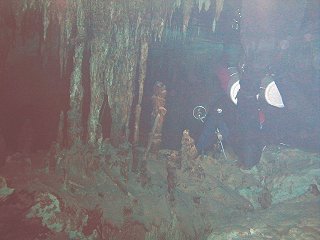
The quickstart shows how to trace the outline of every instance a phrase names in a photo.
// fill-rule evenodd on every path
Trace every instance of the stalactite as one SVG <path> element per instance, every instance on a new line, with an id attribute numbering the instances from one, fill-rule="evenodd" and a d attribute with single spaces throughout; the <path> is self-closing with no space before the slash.
<path id="1" fill-rule="evenodd" d="M 198 0 L 198 7 L 200 12 L 203 6 L 204 6 L 205 11 L 209 11 L 207 10 L 209 9 L 211 4 L 211 0 Z"/>
<path id="2" fill-rule="evenodd" d="M 91 93 L 90 110 L 88 122 L 88 136 L 89 143 L 94 144 L 97 140 L 102 137 L 97 134 L 101 133 L 101 124 L 99 116 L 102 109 L 105 95 L 104 81 L 107 76 L 104 72 L 109 70 L 109 66 L 106 65 L 106 61 L 108 54 L 109 48 L 109 44 L 104 43 L 98 39 L 97 39 L 91 43 L 90 73 L 91 85 L 90 83 L 91 89 L 90 88 Z"/>
<path id="3" fill-rule="evenodd" d="M 14 14 L 11 7 L 7 5 L 6 6 L 6 2 L 0 1 L 0 26 L 1 30 L 0 39 L 0 73 L 1 75 L 2 70 L 5 68 L 7 59 L 8 56 L 10 51 L 14 44 L 16 35 L 16 23 Z"/>
<path id="4" fill-rule="evenodd" d="M 21 32 L 21 26 L 24 13 L 28 8 L 28 2 L 27 0 L 21 1 L 16 0 L 11 3 L 12 9 L 14 9 L 15 14 L 14 14 L 16 26 L 16 30 L 17 34 L 20 34 Z"/>
<path id="5" fill-rule="evenodd" d="M 141 41 L 140 59 L 139 66 L 139 80 L 138 101 L 135 110 L 134 134 L 133 137 L 133 156 L 132 171 L 136 172 L 138 167 L 138 159 L 136 147 L 137 147 L 139 139 L 139 127 L 141 112 L 141 106 L 144 87 L 144 83 L 146 75 L 147 61 L 149 45 L 148 44 L 147 39 L 143 38 Z"/>
<path id="6" fill-rule="evenodd" d="M 208 11 L 212 3 L 212 1 L 210 0 L 195 0 L 197 1 L 191 0 L 176 0 L 174 3 L 173 8 L 179 8 L 182 4 L 183 6 L 183 30 L 184 34 L 186 32 L 188 28 L 189 22 L 191 15 L 192 9 L 194 5 L 194 3 L 197 3 L 199 12 L 200 12 L 204 5 L 205 10 Z M 215 1 L 219 1 L 221 0 L 217 0 Z"/>
<path id="7" fill-rule="evenodd" d="M 224 4 L 224 0 L 215 0 L 216 2 L 216 10 L 215 17 L 216 21 L 218 21 L 220 17 L 220 15 L 222 11 Z"/>
<path id="8" fill-rule="evenodd" d="M 43 0 L 41 7 L 42 5 L 43 21 L 43 38 L 44 42 L 46 40 L 47 32 L 48 27 L 50 23 L 49 8 L 50 8 L 51 0 Z"/>
<path id="9" fill-rule="evenodd" d="M 38 9 L 42 14 L 43 34 L 42 38 L 44 39 L 42 40 L 46 40 L 47 32 L 48 27 L 50 23 L 50 13 L 53 8 L 51 8 L 51 6 L 52 0 L 26 0 L 20 1 L 22 0 L 17 0 L 11 5 L 13 5 L 16 12 L 16 21 L 18 24 L 18 30 L 21 30 L 21 25 L 23 17 L 24 14 L 32 9 Z"/>
<path id="10" fill-rule="evenodd" d="M 179 8 L 181 6 L 182 0 L 175 0 L 173 8 L 174 7 L 175 8 Z"/>
<path id="11" fill-rule="evenodd" d="M 131 106 L 132 96 L 132 74 L 130 69 L 133 68 L 136 61 L 135 57 L 130 55 L 134 43 L 131 39 L 130 33 L 128 29 L 129 24 L 126 21 L 127 16 L 121 16 L 121 4 L 115 2 L 109 4 L 100 2 L 92 2 L 91 7 L 95 13 L 92 17 L 93 24 L 95 24 L 95 36 L 91 43 L 90 73 L 91 85 L 91 95 L 90 110 L 88 122 L 88 134 L 90 143 L 94 143 L 102 136 L 99 136 L 102 123 L 99 118 L 103 103 L 106 96 L 108 97 L 108 101 L 111 111 L 112 124 L 110 137 L 112 141 L 119 142 L 123 135 L 124 129 L 126 128 L 130 111 L 125 108 Z M 108 24 L 113 21 L 117 24 Z"/>
<path id="12" fill-rule="evenodd" d="M 212 30 L 214 33 L 217 21 L 218 21 L 223 8 L 224 2 L 224 0 L 176 0 L 173 5 L 173 9 L 180 8 L 182 4 L 183 8 L 183 32 L 187 31 L 190 18 L 190 17 L 194 3 L 198 4 L 198 11 L 200 12 L 204 6 L 204 10 L 207 11 L 210 9 L 211 5 L 215 3 L 215 8 L 211 8 L 215 10 L 215 14 L 214 12 L 215 18 L 213 19 L 212 26 Z"/>
<path id="13" fill-rule="evenodd" d="M 65 11 L 60 10 L 62 11 L 58 14 L 58 18 L 60 26 L 60 36 L 59 49 L 59 53 L 60 61 L 59 59 L 60 65 L 60 74 L 61 78 L 63 77 L 66 72 L 67 59 L 68 53 L 68 48 L 71 37 L 73 21 L 75 19 L 73 18 L 74 14 L 75 3 L 69 1 L 68 6 Z"/>
<path id="14" fill-rule="evenodd" d="M 79 2 L 72 0 L 62 0 L 58 2 L 51 0 L 12 0 L 11 5 L 15 12 L 15 17 L 16 27 L 15 31 L 19 34 L 23 34 L 23 22 L 25 15 L 32 11 L 31 14 L 39 13 L 42 23 L 41 29 L 37 29 L 33 28 L 32 30 L 37 32 L 40 36 L 40 40 L 39 44 L 42 48 L 47 39 L 48 28 L 54 17 L 58 18 L 61 30 L 60 36 L 61 40 L 61 46 L 59 50 L 61 58 L 61 72 L 65 67 L 65 61 L 67 53 L 67 48 L 65 39 L 69 40 L 70 35 L 70 31 L 65 32 L 66 30 L 70 30 L 70 21 L 72 21 L 72 17 L 70 12 L 75 10 L 72 8 L 68 8 L 69 15 L 65 15 L 65 9 L 61 7 L 62 5 L 66 6 L 67 2 Z M 31 29 L 25 29 L 28 33 Z M 41 55 L 43 52 L 41 48 Z"/>
<path id="15" fill-rule="evenodd" d="M 68 130 L 69 144 L 73 144 L 81 141 L 82 131 L 82 105 L 83 97 L 82 74 L 82 68 L 83 56 L 85 44 L 83 40 L 83 36 L 85 35 L 85 30 L 84 26 L 85 22 L 83 8 L 80 0 L 77 6 L 77 24 L 78 36 L 80 36 L 79 42 L 77 42 L 75 48 L 75 52 L 73 60 L 74 64 L 73 70 L 71 75 L 70 90 L 70 109 L 68 112 L 68 120 L 69 128 Z"/>
<path id="16" fill-rule="evenodd" d="M 81 82 L 81 76 L 82 78 L 81 69 L 82 61 L 83 59 L 84 43 L 80 43 L 76 48 L 74 57 L 73 62 L 74 60 L 74 68 L 71 76 L 70 91 L 70 111 L 68 112 L 69 132 L 69 139 L 71 144 L 80 141 L 82 133 L 82 120 L 81 122 L 82 110 L 83 88 Z"/>
<path id="17" fill-rule="evenodd" d="M 89 2 L 82 0 L 8 0 L 8 3 L 15 12 L 14 16 L 16 24 L 17 35 L 21 33 L 21 25 L 25 12 L 32 10 L 38 13 L 41 20 L 40 28 L 35 31 L 39 34 L 39 46 L 42 50 L 47 49 L 48 33 L 49 24 L 58 23 L 60 28 L 58 49 L 60 69 L 60 78 L 70 82 L 69 97 L 70 108 L 66 115 L 68 123 L 67 128 L 69 145 L 81 140 L 83 124 L 88 124 L 88 137 L 90 143 L 95 143 L 98 139 L 102 140 L 101 127 L 104 123 L 100 119 L 101 111 L 105 96 L 108 100 L 112 121 L 110 138 L 116 143 L 128 140 L 129 132 L 129 119 L 133 97 L 133 85 L 137 78 L 136 73 L 136 68 L 139 58 L 139 47 L 141 36 L 145 37 L 147 42 L 153 36 L 160 41 L 162 37 L 168 15 L 173 10 L 174 0 L 158 1 L 154 0 L 150 1 L 109 1 L 93 0 Z M 84 90 L 82 84 L 82 68 L 85 48 L 90 48 L 90 106 L 88 122 L 83 123 L 81 119 L 82 113 L 82 105 Z M 69 73 L 69 77 L 67 73 L 67 66 L 72 66 Z M 47 53 L 41 51 L 42 55 Z M 69 57 L 73 55 L 73 60 Z"/>
<path id="18" fill-rule="evenodd" d="M 91 42 L 90 76 L 91 80 L 91 96 L 90 111 L 88 123 L 88 134 L 90 143 L 94 143 L 102 136 L 99 136 L 101 125 L 106 123 L 100 122 L 99 118 L 105 96 L 107 96 L 111 114 L 112 123 L 110 136 L 111 140 L 115 145 L 128 140 L 129 132 L 129 119 L 133 97 L 133 83 L 136 77 L 136 67 L 138 59 L 138 42 L 135 40 L 141 36 L 141 22 L 143 22 L 142 16 L 145 18 L 149 16 L 145 13 L 150 5 L 146 4 L 142 0 L 141 4 L 118 2 L 108 2 L 95 1 L 90 4 L 93 13 L 94 38 Z M 146 36 L 151 36 L 153 31 L 160 39 L 164 28 L 164 20 L 170 5 L 157 2 L 150 4 L 157 10 L 149 27 L 144 23 Z"/>
<path id="19" fill-rule="evenodd" d="M 149 7 L 152 9 L 147 9 L 148 13 L 152 15 L 151 21 L 151 25 L 149 27 L 148 31 L 150 36 L 153 37 L 153 41 L 157 42 L 157 41 L 161 42 L 166 25 L 167 19 L 169 19 L 173 12 L 175 7 L 177 4 L 176 3 L 171 1 L 172 0 L 162 1 L 158 1 L 154 0 L 150 3 L 152 7 Z M 144 20 L 148 21 L 148 18 Z"/>
<path id="20" fill-rule="evenodd" d="M 128 128 L 129 118 L 133 95 L 133 89 L 132 84 L 135 73 L 135 68 L 137 60 L 137 55 L 132 48 L 125 39 L 129 39 L 128 32 L 123 36 L 119 33 L 124 30 L 119 30 L 117 43 L 119 42 L 118 50 L 115 56 L 115 60 L 114 72 L 116 79 L 121 79 L 121 81 L 114 81 L 112 85 L 110 86 L 108 91 L 109 101 L 111 109 L 112 119 L 111 135 L 111 139 L 116 145 L 121 142 L 128 139 Z"/>
<path id="21" fill-rule="evenodd" d="M 192 12 L 193 4 L 194 3 L 193 0 L 185 0 L 184 4 L 183 13 L 183 32 L 185 33 L 187 31 L 190 18 L 191 12 Z"/>

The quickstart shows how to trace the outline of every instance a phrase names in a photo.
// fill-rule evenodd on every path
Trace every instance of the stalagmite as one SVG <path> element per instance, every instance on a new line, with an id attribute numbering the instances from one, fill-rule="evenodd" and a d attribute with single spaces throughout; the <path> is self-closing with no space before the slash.
<path id="1" fill-rule="evenodd" d="M 170 201 L 174 201 L 174 191 L 177 185 L 177 175 L 176 171 L 177 169 L 181 169 L 181 159 L 178 153 L 178 151 L 173 151 L 168 158 L 166 163 L 167 173 L 167 185 L 168 197 Z"/>
<path id="2" fill-rule="evenodd" d="M 164 121 L 164 117 L 166 113 L 165 104 L 165 98 L 167 93 L 165 85 L 161 82 L 156 82 L 155 86 L 154 87 L 154 95 L 152 96 L 153 108 L 152 116 L 154 120 L 153 122 L 153 126 L 151 131 L 149 134 L 149 138 L 146 150 L 145 151 L 142 161 L 141 168 L 141 175 L 142 179 L 141 181 L 142 185 L 145 185 L 147 180 L 147 161 L 148 155 L 150 151 L 157 156 L 161 142 L 162 130 L 163 123 Z"/>
<path id="3" fill-rule="evenodd" d="M 165 109 L 166 93 L 167 95 L 166 87 L 163 83 L 159 82 L 157 82 L 154 87 L 154 95 L 152 96 L 153 110 L 152 115 L 154 124 L 151 133 L 149 134 L 148 151 L 150 150 L 153 154 L 157 154 L 159 150 L 161 142 L 162 133 L 162 129 L 165 115 L 167 110 Z"/>
<path id="4" fill-rule="evenodd" d="M 197 149 L 196 149 L 194 140 L 190 135 L 189 130 L 185 129 L 183 132 L 181 143 L 181 155 L 183 163 L 188 165 L 191 162 L 196 158 L 198 154 Z"/>

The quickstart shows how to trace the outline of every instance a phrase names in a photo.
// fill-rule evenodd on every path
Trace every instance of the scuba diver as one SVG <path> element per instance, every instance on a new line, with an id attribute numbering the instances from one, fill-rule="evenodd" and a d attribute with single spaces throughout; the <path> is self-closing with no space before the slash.
<path id="1" fill-rule="evenodd" d="M 279 109 L 272 108 L 269 102 L 264 107 L 267 117 L 265 133 L 269 134 L 267 141 L 274 143 L 276 139 L 271 139 L 277 137 L 277 141 L 295 147 L 311 150 L 315 150 L 319 151 L 319 120 L 320 115 L 319 80 L 319 62 L 318 66 L 315 60 L 319 54 L 319 37 L 320 23 L 319 12 L 320 2 L 317 0 L 310 0 L 294 1 L 289 3 L 275 0 L 271 0 L 267 2 L 262 0 L 242 0 L 242 12 L 243 16 L 241 23 L 241 40 L 245 54 L 247 69 L 247 75 L 250 77 L 255 74 L 259 85 L 266 74 L 272 75 L 272 78 L 280 93 L 284 105 Z M 251 85 L 255 81 L 254 77 L 250 82 Z"/>
<path id="2" fill-rule="evenodd" d="M 209 107 L 209 112 L 207 116 L 205 116 L 205 121 L 202 120 L 204 124 L 203 130 L 196 144 L 197 151 L 203 154 L 211 148 L 215 139 L 219 142 L 221 150 L 225 156 L 224 147 L 224 143 L 229 143 L 229 128 L 225 120 L 224 112 L 222 108 L 223 104 L 221 99 L 217 101 L 220 104 L 215 104 Z M 201 117 L 196 118 L 201 120 Z"/>
<path id="3" fill-rule="evenodd" d="M 211 106 L 207 115 L 204 121 L 204 126 L 196 144 L 197 151 L 202 154 L 209 150 L 212 146 L 215 140 L 219 143 L 222 152 L 226 158 L 224 151 L 224 145 L 231 147 L 233 151 L 237 156 L 237 165 L 243 169 L 250 169 L 257 164 L 260 160 L 263 148 L 265 146 L 264 139 L 262 135 L 264 118 L 262 118 L 257 97 L 256 96 L 260 86 L 250 83 L 254 80 L 250 78 L 255 76 L 250 71 L 250 76 L 244 72 L 240 80 L 241 88 L 238 92 L 235 98 L 237 103 L 236 106 L 229 106 L 234 103 L 229 99 L 228 93 L 223 90 L 223 88 L 225 81 L 233 82 L 230 80 L 234 73 L 230 72 L 230 75 L 218 75 L 221 85 L 221 91 L 223 95 L 216 99 L 216 103 Z"/>
<path id="4" fill-rule="evenodd" d="M 221 87 L 235 105 L 235 117 L 232 124 L 226 124 L 228 131 L 224 140 L 231 146 L 238 158 L 239 168 L 250 169 L 259 162 L 266 140 L 266 131 L 276 135 L 280 129 L 280 137 L 291 144 L 294 140 L 301 146 L 306 143 L 301 140 L 300 131 L 305 129 L 311 135 L 313 129 L 319 130 L 317 118 L 319 110 L 307 100 L 308 94 L 303 92 L 301 88 L 312 89 L 312 85 L 302 81 L 299 88 L 299 68 L 296 62 L 303 59 L 298 53 L 294 54 L 299 49 L 305 50 L 302 42 L 294 41 L 293 36 L 299 35 L 301 23 L 306 29 L 305 21 L 312 24 L 316 21 L 303 20 L 304 15 L 310 15 L 300 9 L 315 9 L 307 6 L 315 1 L 303 1 L 288 5 L 284 3 L 274 0 L 266 2 L 261 0 L 242 0 L 241 11 L 241 27 L 229 24 L 229 30 L 238 31 L 239 40 L 225 40 L 224 52 L 222 60 L 216 71 Z M 209 114 L 197 144 L 200 151 L 205 148 L 204 139 L 208 140 L 221 120 L 214 114 Z M 244 64 L 240 65 L 240 59 L 233 61 L 239 52 L 234 50 L 235 44 L 228 43 L 239 43 L 242 48 L 243 60 Z M 311 79 L 319 81 L 319 70 L 317 63 L 312 66 L 316 73 Z M 265 120 L 262 110 L 268 112 L 267 124 L 263 124 Z M 313 48 L 313 56 L 319 56 L 319 48 Z M 234 18 L 240 15 L 238 9 L 234 9 Z M 265 8 L 265 4 L 271 4 L 274 8 Z M 313 31 L 318 33 L 319 23 Z M 317 90 L 316 102 L 320 98 Z M 308 142 L 307 145 L 315 144 L 317 140 L 312 143 Z M 224 22 L 239 22 L 238 20 L 230 21 Z M 311 36 L 318 36 L 314 32 Z M 270 140 L 275 143 L 275 138 Z M 289 49 L 286 43 L 290 43 Z M 309 35 L 304 34 L 304 38 Z M 301 75 L 303 80 L 305 75 Z M 237 36 L 233 33 L 232 37 Z M 228 34 L 223 36 L 227 38 Z M 285 54 L 287 52 L 292 54 Z"/>
<path id="5" fill-rule="evenodd" d="M 239 82 L 240 88 L 236 96 L 237 100 L 237 116 L 236 125 L 238 126 L 236 135 L 242 138 L 238 140 L 238 142 L 234 143 L 234 150 L 238 157 L 238 166 L 245 169 L 249 169 L 256 165 L 260 160 L 264 144 L 262 133 L 262 120 L 259 106 L 259 102 L 257 98 L 257 94 L 259 93 L 259 86 L 256 82 L 256 79 L 260 79 L 252 71 L 244 70 L 244 71 Z"/>
<path id="6" fill-rule="evenodd" d="M 247 73 L 248 71 L 239 70 L 238 66 L 243 50 L 240 38 L 241 5 L 241 1 L 226 1 L 226 5 L 221 13 L 220 22 L 217 26 L 216 34 L 221 37 L 223 44 L 223 56 L 215 71 L 220 82 L 221 92 L 223 95 L 214 106 L 210 108 L 208 115 L 205 120 L 203 129 L 196 145 L 197 148 L 200 153 L 204 153 L 216 138 L 222 148 L 224 142 L 233 149 L 238 158 L 237 164 L 240 168 L 249 169 L 256 165 L 259 162 L 264 145 L 262 144 L 261 131 L 259 117 L 259 109 L 256 97 L 260 85 L 255 84 L 254 77 Z M 231 102 L 228 95 L 231 80 L 236 79 L 239 87 L 241 84 L 241 89 L 234 98 L 237 103 L 234 113 L 230 120 L 226 115 L 229 109 L 224 110 L 227 104 L 225 99 Z M 241 72 L 241 79 L 239 72 Z"/>

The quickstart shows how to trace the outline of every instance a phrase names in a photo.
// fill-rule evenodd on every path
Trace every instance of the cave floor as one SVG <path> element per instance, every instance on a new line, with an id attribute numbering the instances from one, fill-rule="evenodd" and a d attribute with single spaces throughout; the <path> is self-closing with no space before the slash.
<path id="1" fill-rule="evenodd" d="M 114 153 L 107 154 L 108 164 L 88 165 L 83 173 L 77 168 L 72 168 L 68 173 L 58 168 L 52 169 L 50 163 L 52 157 L 45 152 L 38 152 L 28 157 L 18 153 L 7 158 L 5 166 L 1 168 L 2 183 L 0 194 L 0 239 L 137 239 L 166 239 L 170 240 L 181 239 L 283 239 L 320 239 L 320 195 L 318 189 L 320 178 L 320 154 L 304 152 L 300 150 L 270 146 L 266 149 L 260 162 L 253 170 L 241 171 L 234 163 L 232 154 L 227 151 L 228 160 L 210 154 L 198 157 L 192 164 L 183 163 L 181 168 L 176 169 L 174 189 L 168 194 L 166 161 L 172 150 L 161 150 L 157 158 L 151 156 L 148 163 L 148 184 L 142 187 L 139 181 L 139 175 L 128 171 L 123 175 L 120 160 L 127 155 L 113 148 Z M 73 152 L 64 155 L 64 160 L 73 155 L 79 156 Z"/>

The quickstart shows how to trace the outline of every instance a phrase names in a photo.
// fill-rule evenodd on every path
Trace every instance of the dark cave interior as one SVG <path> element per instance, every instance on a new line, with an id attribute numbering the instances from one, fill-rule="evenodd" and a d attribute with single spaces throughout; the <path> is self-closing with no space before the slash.
<path id="1" fill-rule="evenodd" d="M 152 106 L 148 103 L 152 95 L 152 87 L 156 81 L 160 81 L 167 85 L 168 92 L 167 101 L 168 113 L 164 124 L 162 144 L 164 148 L 179 149 L 181 133 L 184 129 L 191 129 L 192 136 L 197 139 L 202 127 L 200 122 L 193 119 L 192 112 L 193 107 L 200 104 L 207 106 L 213 103 L 221 90 L 216 76 L 215 67 L 221 63 L 225 51 L 232 51 L 232 49 L 223 49 L 226 41 L 232 41 L 240 43 L 240 37 L 227 29 L 229 21 L 234 18 L 233 13 L 240 7 L 238 1 L 227 1 L 222 12 L 219 25 L 214 33 L 211 28 L 214 15 L 212 9 L 207 9 L 204 3 L 200 12 L 195 2 L 191 12 L 187 32 L 182 34 L 183 23 L 182 12 L 184 7 L 176 8 L 171 18 L 170 26 L 165 29 L 163 41 L 151 43 L 148 59 L 148 63 L 143 100 L 141 127 L 141 140 L 144 144 L 147 140 L 147 134 L 151 127 L 150 115 Z M 42 45 L 40 37 L 43 32 L 41 28 L 41 17 L 37 11 L 29 11 L 24 15 L 21 35 L 14 39 L 15 24 L 11 9 L 4 17 L 7 39 L 2 39 L 1 96 L 1 123 L 3 134 L 7 142 L 9 152 L 17 151 L 19 147 L 18 139 L 26 120 L 30 118 L 34 134 L 33 150 L 48 149 L 56 137 L 61 109 L 67 111 L 69 102 L 69 83 L 66 79 L 71 75 L 72 65 L 67 66 L 66 77 L 61 77 L 58 51 L 54 50 L 59 42 L 58 36 L 59 30 L 55 23 L 49 25 L 47 31 L 48 47 Z M 303 97 L 318 95 L 310 92 L 317 90 L 316 74 L 307 66 L 293 73 L 297 87 L 303 89 Z M 82 107 L 83 111 L 82 116 L 84 123 L 88 119 L 90 104 L 90 52 L 87 47 L 82 65 L 84 94 Z M 282 138 L 295 138 L 296 134 L 289 134 L 303 128 L 303 121 L 294 123 L 288 127 L 285 120 L 280 120 L 274 123 L 272 119 L 288 117 L 284 114 L 271 110 L 270 117 L 272 128 L 282 129 L 283 133 Z M 106 97 L 100 117 L 102 124 L 104 138 L 110 137 L 111 113 Z M 301 61 L 307 52 L 302 49 L 299 57 L 293 56 L 291 61 Z M 318 98 L 311 100 L 315 103 L 311 110 L 316 116 L 319 108 L 317 104 Z M 84 129 L 82 139 L 87 140 L 87 124 L 83 124 Z M 304 110 L 310 99 L 304 100 L 299 107 Z M 240 60 L 240 55 L 234 54 L 236 62 Z M 9 52 L 10 44 L 16 46 Z M 302 114 L 311 115 L 308 111 Z M 72 58 L 72 53 L 68 58 Z"/>
<path id="2" fill-rule="evenodd" d="M 136 0 L 132 1 L 72 0 L 2 0 L 0 6 L 0 209 L 4 214 L 0 219 L 0 235 L 8 239 L 23 239 L 23 233 L 15 233 L 12 226 L 16 224 L 27 231 L 25 239 L 116 239 L 152 240 L 213 239 L 316 239 L 320 236 L 319 219 L 315 216 L 319 212 L 320 94 L 320 0 L 309 0 L 285 2 L 254 0 Z M 232 102 L 221 81 L 228 67 L 236 67 L 252 88 L 266 76 L 273 76 L 282 97 L 285 108 L 273 107 L 264 100 L 260 107 L 264 112 L 263 139 L 266 149 L 257 167 L 250 172 L 241 171 L 232 161 L 238 158 L 231 145 L 226 144 L 225 162 L 216 150 L 217 140 L 207 155 L 199 155 L 195 146 L 205 126 L 192 115 L 194 107 L 200 105 L 208 109 L 222 105 L 226 122 L 231 130 L 239 128 L 238 107 Z M 156 87 L 160 81 L 166 88 L 157 98 L 165 102 L 154 115 Z M 305 219 L 298 223 L 293 219 L 289 228 L 277 215 L 279 211 L 290 220 L 295 214 Z M 44 209 L 42 217 L 37 208 L 44 203 L 54 207 L 53 213 Z M 242 231 L 232 226 L 228 236 L 228 219 L 233 219 L 233 226 L 241 225 Z M 262 97 L 266 90 L 259 85 L 258 92 Z M 266 228 L 260 220 L 261 214 L 266 220 Z M 12 196 L 7 184 L 16 189 Z M 250 216 L 248 222 L 242 223 L 243 216 Z M 297 172 L 303 168 L 305 176 L 301 177 Z M 28 221 L 20 220 L 23 213 Z"/>

